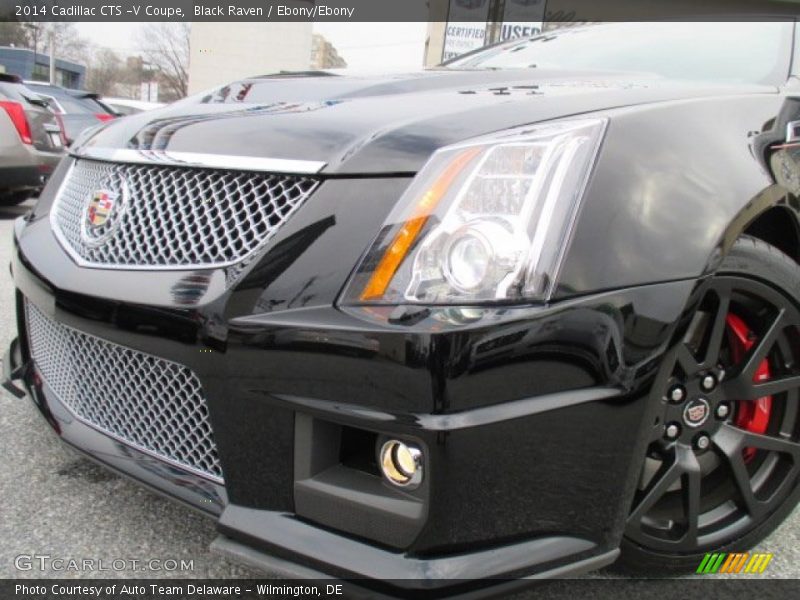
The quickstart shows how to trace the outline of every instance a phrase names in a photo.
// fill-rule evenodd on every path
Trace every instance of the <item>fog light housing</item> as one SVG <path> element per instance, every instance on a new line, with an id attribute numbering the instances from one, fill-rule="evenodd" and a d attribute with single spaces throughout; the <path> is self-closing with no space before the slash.
<path id="1" fill-rule="evenodd" d="M 379 462 L 382 474 L 391 484 L 401 487 L 414 489 L 419 486 L 422 480 L 423 468 L 422 451 L 418 446 L 394 439 L 385 442 L 381 447 L 379 457 Z"/>

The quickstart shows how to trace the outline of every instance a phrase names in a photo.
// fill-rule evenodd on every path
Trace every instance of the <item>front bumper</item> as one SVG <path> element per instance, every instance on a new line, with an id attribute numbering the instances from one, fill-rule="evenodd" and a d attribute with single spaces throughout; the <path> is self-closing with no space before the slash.
<path id="1" fill-rule="evenodd" d="M 673 282 L 580 298 L 549 307 L 523 307 L 469 311 L 435 308 L 401 314 L 374 309 L 338 309 L 327 303 L 267 312 L 259 308 L 263 299 L 244 284 L 230 291 L 215 286 L 213 273 L 197 304 L 188 307 L 172 295 L 186 273 L 113 272 L 76 268 L 40 222 L 30 227 L 15 249 L 12 268 L 18 291 L 19 348 L 7 364 L 62 440 L 104 464 L 218 519 L 221 536 L 214 548 L 256 566 L 302 574 L 364 579 L 364 585 L 389 580 L 397 587 L 448 590 L 455 582 L 553 576 L 599 567 L 615 559 L 649 430 L 650 387 L 696 282 Z M 30 302 L 55 322 L 105 341 L 187 366 L 202 382 L 224 476 L 224 484 L 162 460 L 101 432 L 77 418 L 43 378 L 29 347 L 23 302 Z M 370 463 L 382 435 L 416 441 L 425 451 L 425 479 L 420 489 L 406 493 L 384 484 Z"/>
<path id="2" fill-rule="evenodd" d="M 613 562 L 619 554 L 617 548 L 598 553 L 598 546 L 586 540 L 567 536 L 549 536 L 448 556 L 421 558 L 401 552 L 393 551 L 329 531 L 302 520 L 292 513 L 254 509 L 229 503 L 225 487 L 186 471 L 165 464 L 78 421 L 41 378 L 37 377 L 33 362 L 22 362 L 17 339 L 4 358 L 4 387 L 19 397 L 29 396 L 64 443 L 93 461 L 172 499 L 177 500 L 218 520 L 221 535 L 212 543 L 212 551 L 225 557 L 253 568 L 286 577 L 322 579 L 334 577 L 380 581 L 389 596 L 392 582 L 398 587 L 432 591 L 471 580 L 494 579 L 493 592 L 498 584 L 507 592 L 517 586 L 506 580 L 510 571 L 526 579 L 562 577 L 600 568 Z M 18 380 L 24 384 L 24 389 L 14 385 Z M 576 561 L 570 560 L 577 556 L 587 557 Z"/>

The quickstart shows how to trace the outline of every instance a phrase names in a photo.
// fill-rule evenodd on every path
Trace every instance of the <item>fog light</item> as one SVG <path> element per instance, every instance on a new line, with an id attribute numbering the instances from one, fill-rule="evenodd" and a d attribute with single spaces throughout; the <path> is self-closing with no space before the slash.
<path id="1" fill-rule="evenodd" d="M 398 440 L 389 440 L 382 445 L 380 452 L 380 464 L 382 473 L 390 483 L 403 487 L 416 487 L 422 482 L 422 452 L 418 447 Z"/>

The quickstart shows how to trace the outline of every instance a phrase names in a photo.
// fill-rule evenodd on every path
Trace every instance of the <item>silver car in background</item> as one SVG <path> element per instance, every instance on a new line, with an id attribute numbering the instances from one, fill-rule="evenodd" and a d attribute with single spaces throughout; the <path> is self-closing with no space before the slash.
<path id="1" fill-rule="evenodd" d="M 83 131 L 116 118 L 118 114 L 112 109 L 101 101 L 98 94 L 83 90 L 69 89 L 44 82 L 34 81 L 24 81 L 25 86 L 40 96 L 48 100 L 50 109 L 56 114 L 65 136 L 66 145 L 71 144 Z"/>
<path id="2" fill-rule="evenodd" d="M 165 106 L 165 103 L 136 100 L 126 98 L 104 97 L 101 100 L 103 104 L 109 107 L 113 110 L 120 116 L 126 116 L 134 114 L 138 114 L 145 111 L 151 110 Z"/>
<path id="3" fill-rule="evenodd" d="M 19 78 L 12 75 L 0 74 L 0 206 L 19 204 L 39 191 L 48 177 L 53 171 L 63 155 L 64 139 L 63 133 L 53 113 L 48 107 L 48 101 L 24 86 Z"/>

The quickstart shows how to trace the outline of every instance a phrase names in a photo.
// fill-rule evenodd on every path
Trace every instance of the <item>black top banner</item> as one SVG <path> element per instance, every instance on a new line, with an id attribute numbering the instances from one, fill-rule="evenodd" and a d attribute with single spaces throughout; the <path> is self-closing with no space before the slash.
<path id="1" fill-rule="evenodd" d="M 795 17 L 800 15 L 800 0 L 477 0 L 221 0 L 162 0 L 150 3 L 137 0 L 0 0 L 0 21 L 73 21 L 132 22 L 251 21 L 371 22 L 430 21 L 486 21 L 488 17 L 512 13 L 516 21 L 577 22 L 600 21 L 699 20 L 765 20 L 773 18 Z"/>

